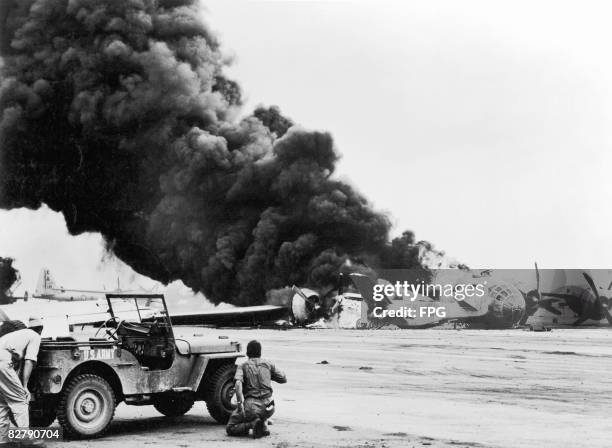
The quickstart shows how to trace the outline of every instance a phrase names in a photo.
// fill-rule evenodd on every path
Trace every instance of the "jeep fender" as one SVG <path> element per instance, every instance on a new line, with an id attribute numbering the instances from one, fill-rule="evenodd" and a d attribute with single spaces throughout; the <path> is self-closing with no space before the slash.
<path id="1" fill-rule="evenodd" d="M 189 387 L 194 391 L 202 392 L 205 388 L 206 377 L 211 375 L 218 366 L 222 364 L 235 364 L 237 359 L 245 355 L 238 353 L 229 357 L 227 353 L 221 353 L 217 354 L 207 354 L 197 355 L 197 359 L 195 360 L 189 382 Z"/>

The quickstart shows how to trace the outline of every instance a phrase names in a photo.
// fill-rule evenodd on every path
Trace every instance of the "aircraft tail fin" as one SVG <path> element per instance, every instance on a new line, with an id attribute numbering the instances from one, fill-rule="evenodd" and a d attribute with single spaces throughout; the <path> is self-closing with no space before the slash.
<path id="1" fill-rule="evenodd" d="M 349 275 L 351 279 L 361 294 L 362 297 L 365 302 L 374 302 L 373 297 L 373 289 L 376 284 L 377 283 L 367 276 L 360 274 L 353 273 Z"/>
<path id="2" fill-rule="evenodd" d="M 35 295 L 40 296 L 48 295 L 53 293 L 53 290 L 57 289 L 55 282 L 51 274 L 50 270 L 46 268 L 42 268 L 40 272 L 35 292 Z"/>

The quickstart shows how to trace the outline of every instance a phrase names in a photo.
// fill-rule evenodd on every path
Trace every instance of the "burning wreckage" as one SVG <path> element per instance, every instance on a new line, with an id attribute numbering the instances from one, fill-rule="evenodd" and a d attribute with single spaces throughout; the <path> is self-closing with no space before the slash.
<path id="1" fill-rule="evenodd" d="M 604 286 L 612 283 L 612 271 L 540 270 L 497 270 L 439 269 L 393 270 L 367 274 L 340 273 L 335 284 L 324 292 L 293 286 L 270 291 L 265 304 L 242 307 L 216 307 L 212 309 L 173 309 L 171 318 L 174 325 L 239 326 L 284 326 L 342 328 L 426 328 L 440 325 L 464 328 L 504 329 L 525 326 L 535 329 L 555 327 L 606 326 L 611 324 L 610 306 L 612 300 L 604 295 Z M 0 308 L 0 321 L 21 320 L 33 313 L 52 319 L 67 318 L 68 325 L 99 324 L 108 318 L 106 291 L 82 291 L 57 286 L 48 269 L 43 269 L 36 290 L 31 297 L 16 298 L 12 293 L 20 283 L 20 274 L 12 265 L 12 260 L 6 257 L 0 264 L 0 281 L 3 286 L 4 298 Z M 177 296 L 172 287 L 162 291 L 169 300 L 169 306 L 185 299 L 184 295 Z M 160 310 L 146 304 L 141 311 L 152 317 Z M 124 311 L 134 310 L 131 302 L 117 304 Z M 191 295 L 191 304 L 206 300 L 200 295 Z M 115 290 L 110 292 L 141 294 L 148 291 Z"/>
<path id="2" fill-rule="evenodd" d="M 372 325 L 368 295 L 359 300 L 313 292 L 326 290 L 335 284 L 337 273 L 352 265 L 379 271 L 389 269 L 423 269 L 428 253 L 438 254 L 428 242 L 417 241 L 410 231 L 391 239 L 391 221 L 351 185 L 334 177 L 339 156 L 330 133 L 300 129 L 275 106 L 244 112 L 241 86 L 227 75 L 228 60 L 216 35 L 203 20 L 201 4 L 196 0 L 131 2 L 103 0 L 26 0 L 0 2 L 0 209 L 37 208 L 44 204 L 63 215 L 69 233 L 99 232 L 108 251 L 140 273 L 166 285 L 177 279 L 215 304 L 225 302 L 239 307 L 224 317 L 227 322 L 251 319 L 243 307 L 261 307 L 257 312 L 272 318 L 283 313 L 299 324 L 348 315 L 362 303 L 358 325 Z M 549 291 L 557 296 L 526 295 L 508 283 L 489 289 L 481 302 L 450 303 L 446 317 L 420 321 L 391 318 L 397 327 L 426 326 L 454 318 L 474 324 L 507 327 L 523 321 L 535 309 L 581 323 L 609 319 L 608 302 L 591 283 L 578 288 L 588 293 L 575 299 L 573 293 Z M 291 292 L 279 301 L 275 293 L 289 285 L 307 285 L 312 291 Z M 566 303 L 572 314 L 555 308 Z M 424 303 L 442 299 L 423 296 Z"/>
<path id="3" fill-rule="evenodd" d="M 323 293 L 305 288 L 285 288 L 282 292 L 288 298 L 283 305 L 263 305 L 259 315 L 252 312 L 259 307 L 247 307 L 240 310 L 229 310 L 222 321 L 216 311 L 208 315 L 207 324 L 227 325 L 266 324 L 283 322 L 299 326 L 313 325 L 320 327 L 343 328 L 426 328 L 438 326 L 450 326 L 454 328 L 502 329 L 522 327 L 537 329 L 545 327 L 574 327 L 579 325 L 606 326 L 612 324 L 609 306 L 612 301 L 599 292 L 603 288 L 596 283 L 611 283 L 612 272 L 589 272 L 578 270 L 540 270 L 536 269 L 510 270 L 428 269 L 382 271 L 378 274 L 372 272 L 368 275 L 356 273 L 340 274 L 335 285 Z M 393 285 L 401 279 L 413 287 L 426 286 L 417 293 L 399 293 Z M 176 316 L 177 322 L 192 323 L 203 322 L 202 315 Z M 376 296 L 376 292 L 391 287 L 393 294 Z M 450 289 L 452 294 L 444 293 L 441 284 Z M 412 316 L 405 312 L 410 309 L 417 311 Z M 546 285 L 542 286 L 541 276 L 546 278 Z M 600 282 L 595 282 L 592 276 L 596 276 Z M 240 319 L 237 313 L 243 313 Z"/>
<path id="4" fill-rule="evenodd" d="M 379 303 L 372 294 L 376 286 L 389 286 L 390 282 L 379 279 L 376 283 L 362 274 L 339 275 L 335 285 L 323 294 L 308 288 L 291 287 L 271 291 L 268 295 L 268 304 L 254 306 L 236 307 L 206 311 L 187 311 L 173 312 L 171 317 L 173 325 L 249 326 L 272 325 L 285 325 L 306 326 L 317 323 L 323 326 L 346 326 L 350 328 L 369 328 L 393 325 L 404 328 L 432 326 L 448 321 L 466 320 L 473 325 L 479 322 L 487 327 L 497 328 L 510 327 L 516 324 L 523 314 L 524 302 L 517 291 L 509 286 L 503 288 L 497 284 L 490 284 L 488 298 L 505 296 L 491 304 L 485 300 L 474 303 L 467 300 L 459 302 L 450 300 L 442 301 L 421 294 L 416 304 L 443 304 L 446 308 L 445 316 L 428 316 L 424 319 L 409 319 L 392 316 L 388 319 L 378 319 L 375 309 L 397 310 L 402 297 L 391 297 Z M 38 285 L 32 297 L 19 299 L 10 297 L 0 309 L 2 320 L 11 320 L 26 317 L 28 313 L 37 313 L 49 318 L 67 316 L 69 325 L 101 323 L 108 318 L 104 291 L 87 291 L 90 296 L 80 295 L 74 301 L 74 295 L 84 292 L 57 286 L 49 270 L 42 269 Z M 19 278 L 19 272 L 14 269 L 9 258 L 10 263 L 3 263 L 0 269 L 7 291 L 11 290 L 12 282 Z M 158 312 L 153 305 L 145 304 L 138 313 L 153 316 Z M 451 270 L 456 274 L 453 280 L 456 284 L 466 274 L 460 270 Z M 123 306 L 123 311 L 129 311 L 133 303 L 119 303 L 115 306 Z M 137 291 L 114 291 L 118 293 L 137 293 Z M 359 303 L 359 312 L 355 313 L 355 303 Z M 357 317 L 350 323 L 351 316 Z"/>

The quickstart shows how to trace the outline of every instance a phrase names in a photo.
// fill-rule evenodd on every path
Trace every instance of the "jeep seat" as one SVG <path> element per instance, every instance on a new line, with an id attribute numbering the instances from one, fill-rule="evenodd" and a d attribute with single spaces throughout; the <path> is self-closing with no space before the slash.
<path id="1" fill-rule="evenodd" d="M 150 335 L 151 329 L 151 325 L 149 325 L 138 323 L 122 321 L 117 329 L 117 333 L 122 336 L 135 336 L 146 337 Z"/>
<path id="2" fill-rule="evenodd" d="M 151 370 L 164 370 L 170 368 L 174 359 L 175 347 L 172 339 L 168 334 L 168 328 L 155 322 L 151 323 L 142 323 L 121 321 L 117 329 L 117 334 L 119 338 L 119 346 L 123 349 L 131 353 L 136 357 L 143 367 L 147 367 Z"/>
<path id="3" fill-rule="evenodd" d="M 148 323 L 150 322 L 143 323 L 122 321 L 117 329 L 117 333 L 121 336 L 136 337 L 156 337 L 165 336 L 169 333 L 167 327 L 156 322 Z"/>

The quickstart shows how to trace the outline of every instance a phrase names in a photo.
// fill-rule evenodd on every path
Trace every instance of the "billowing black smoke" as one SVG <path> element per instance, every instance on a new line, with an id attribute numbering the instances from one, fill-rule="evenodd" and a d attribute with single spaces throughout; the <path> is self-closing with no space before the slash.
<path id="1" fill-rule="evenodd" d="M 13 259 L 0 257 L 0 305 L 11 303 L 13 300 L 9 293 L 10 289 L 13 285 L 19 278 L 19 274 L 17 270 L 12 265 L 14 261 Z"/>
<path id="2" fill-rule="evenodd" d="M 282 115 L 277 108 L 259 108 L 251 115 L 237 121 L 242 101 L 239 85 L 224 75 L 225 60 L 216 37 L 201 19 L 201 11 L 193 0 L 19 0 L 2 2 L 2 80 L 0 94 L 0 206 L 4 208 L 47 206 L 64 214 L 70 233 L 101 232 L 111 251 L 141 273 L 164 282 L 180 279 L 215 302 L 226 301 L 241 305 L 263 302 L 267 291 L 293 284 L 321 287 L 330 284 L 345 262 L 384 267 L 412 267 L 418 264 L 420 247 L 409 232 L 389 244 L 389 219 L 376 211 L 350 186 L 332 178 L 338 156 L 329 133 L 302 130 Z"/>

